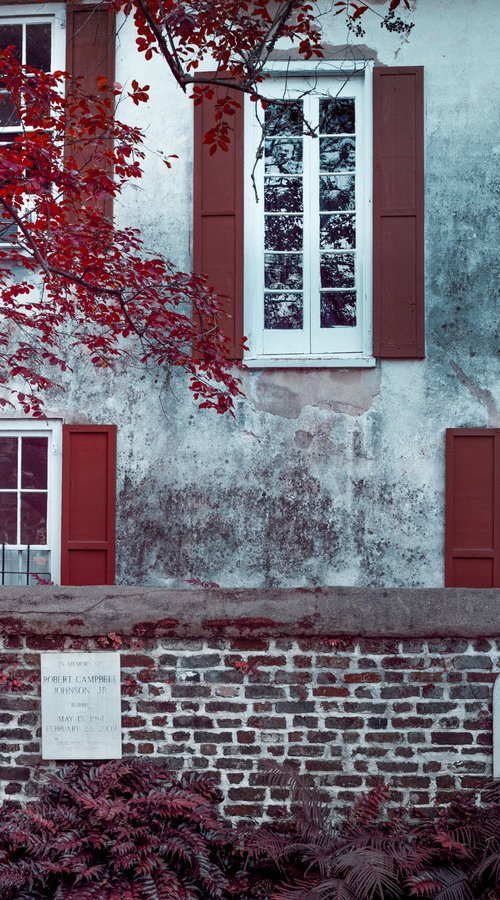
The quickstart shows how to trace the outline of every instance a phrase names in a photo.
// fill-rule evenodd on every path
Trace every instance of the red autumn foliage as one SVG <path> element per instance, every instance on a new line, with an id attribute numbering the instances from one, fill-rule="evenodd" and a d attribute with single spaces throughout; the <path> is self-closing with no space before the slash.
<path id="1" fill-rule="evenodd" d="M 200 407 L 231 412 L 240 393 L 240 382 L 225 354 L 226 342 L 218 325 L 220 302 L 201 274 L 179 272 L 172 262 L 148 250 L 135 228 L 115 228 L 104 211 L 131 180 L 141 178 L 144 152 L 142 132 L 115 117 L 115 105 L 122 91 L 99 76 L 94 95 L 88 95 L 80 82 L 63 73 L 49 74 L 20 65 L 8 50 L 0 55 L 2 102 L 9 96 L 15 129 L 3 137 L 0 159 L 0 314 L 5 325 L 0 337 L 0 408 L 16 398 L 26 415 L 42 416 L 43 391 L 57 384 L 57 370 L 66 371 L 72 353 L 85 352 L 95 367 L 112 368 L 117 361 L 183 369 L 188 373 L 191 390 Z M 106 0 L 108 7 L 133 17 L 137 31 L 137 47 L 148 59 L 159 52 L 179 85 L 199 104 L 214 95 L 214 85 L 241 90 L 258 100 L 266 62 L 281 38 L 294 43 L 305 60 L 321 57 L 321 31 L 316 6 L 307 0 L 200 0 L 196 3 L 173 0 Z M 231 119 L 239 102 L 219 88 L 214 125 L 204 137 L 212 153 L 227 150 L 231 137 Z M 359 20 L 370 8 L 360 3 L 337 3 L 350 28 L 360 29 Z M 382 23 L 392 31 L 411 28 L 395 15 L 401 0 L 392 0 Z M 149 86 L 133 80 L 127 96 L 137 105 L 148 100 Z M 200 71 L 208 57 L 215 72 Z M 171 156 L 164 154 L 165 167 L 171 168 Z"/>
<path id="2" fill-rule="evenodd" d="M 178 271 L 171 262 L 147 251 L 136 228 L 115 229 L 103 211 L 103 200 L 117 197 L 131 179 L 140 178 L 143 155 L 141 130 L 124 124 L 114 114 L 114 99 L 120 94 L 117 89 L 105 89 L 90 97 L 64 73 L 46 74 L 20 65 L 7 50 L 0 59 L 0 73 L 21 128 L 9 142 L 3 144 L 0 162 L 0 202 L 5 238 L 10 236 L 10 245 L 0 248 L 0 313 L 8 325 L 0 337 L 0 384 L 13 390 L 26 413 L 41 415 L 40 393 L 57 381 L 45 375 L 49 366 L 66 371 L 69 345 L 85 348 L 95 367 L 110 367 L 120 358 L 184 368 L 189 374 L 191 388 L 201 408 L 213 408 L 222 413 L 231 408 L 240 386 L 224 356 L 224 339 L 217 325 L 219 301 L 202 276 Z M 200 330 L 191 308 L 198 311 L 207 328 Z M 23 380 L 28 387 L 12 389 L 12 380 Z M 137 86 L 135 94 L 140 103 L 146 90 Z"/>

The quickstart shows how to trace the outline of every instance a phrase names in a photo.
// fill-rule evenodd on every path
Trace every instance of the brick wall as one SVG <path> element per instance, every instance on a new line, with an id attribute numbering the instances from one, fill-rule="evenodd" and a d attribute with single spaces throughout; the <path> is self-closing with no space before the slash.
<path id="1" fill-rule="evenodd" d="M 181 638 L 143 634 L 149 630 L 136 624 L 127 634 L 103 629 L 101 636 L 63 635 L 59 623 L 52 634 L 0 617 L 3 640 L 0 662 L 0 797 L 18 801 L 35 796 L 41 775 L 51 765 L 40 760 L 39 650 L 114 650 L 122 656 L 123 755 L 142 754 L 165 760 L 170 767 L 208 770 L 217 773 L 225 794 L 225 811 L 232 816 L 278 816 L 282 809 L 282 791 L 270 788 L 261 763 L 267 759 L 287 760 L 330 791 L 339 804 L 349 804 L 356 793 L 384 778 L 393 786 L 393 802 L 423 806 L 451 799 L 456 789 L 481 787 L 492 775 L 492 739 L 491 700 L 493 682 L 500 671 L 500 642 L 492 637 L 399 638 L 339 636 L 335 631 L 303 637 L 269 635 L 241 618 L 243 637 Z M 66 618 L 69 631 L 84 630 L 85 617 Z"/>

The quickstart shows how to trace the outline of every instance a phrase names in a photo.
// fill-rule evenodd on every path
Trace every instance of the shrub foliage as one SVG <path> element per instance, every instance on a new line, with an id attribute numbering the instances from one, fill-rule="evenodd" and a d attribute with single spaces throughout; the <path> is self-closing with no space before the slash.
<path id="1" fill-rule="evenodd" d="M 329 804 L 318 791 L 311 788 L 291 768 L 272 766 L 270 777 L 276 785 L 289 787 L 292 795 L 293 816 L 281 825 L 265 825 L 247 837 L 247 848 L 254 868 L 264 864 L 268 872 L 274 872 L 271 900 L 412 900 L 416 898 L 432 898 L 436 900 L 500 900 L 500 784 L 496 783 L 484 791 L 479 804 L 474 794 L 464 794 L 448 806 L 435 811 L 435 815 L 420 818 L 403 810 L 391 818 L 384 816 L 383 808 L 390 792 L 384 783 L 357 799 L 348 818 L 339 821 L 334 818 Z"/>
<path id="2" fill-rule="evenodd" d="M 145 759 L 98 764 L 74 763 L 53 776 L 38 801 L 26 807 L 5 808 L 0 825 L 0 900 L 199 900 L 419 900 L 500 900 L 500 785 L 484 791 L 479 804 L 473 795 L 465 795 L 432 816 L 418 819 L 404 810 L 388 818 L 383 812 L 389 789 L 383 784 L 358 799 L 347 818 L 336 820 L 322 794 L 309 787 L 291 768 L 272 766 L 269 782 L 290 788 L 293 814 L 279 823 L 230 825 L 217 810 L 221 795 L 211 776 L 194 773 L 173 774 L 160 765 Z"/>
<path id="3" fill-rule="evenodd" d="M 243 882 L 238 873 L 238 857 L 231 854 L 231 830 L 217 810 L 221 794 L 209 776 L 193 773 L 178 776 L 148 761 L 132 760 L 95 765 L 80 763 L 64 767 L 45 787 L 38 802 L 23 808 L 7 810 L 0 826 L 0 900 L 78 900 L 206 900 L 242 896 Z"/>

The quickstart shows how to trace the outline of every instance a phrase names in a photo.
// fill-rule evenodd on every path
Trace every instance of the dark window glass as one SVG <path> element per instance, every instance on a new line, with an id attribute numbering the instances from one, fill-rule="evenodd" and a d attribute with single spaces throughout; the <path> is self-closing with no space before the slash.
<path id="1" fill-rule="evenodd" d="M 17 544 L 17 493 L 4 493 L 0 492 L 0 543 L 4 543 Z"/>
<path id="2" fill-rule="evenodd" d="M 293 138 L 273 139 L 265 140 L 265 168 L 266 174 L 301 174 L 303 166 L 303 140 Z"/>
<path id="3" fill-rule="evenodd" d="M 266 294 L 264 306 L 265 312 L 265 320 L 264 325 L 265 329 L 283 329 L 290 330 L 303 328 L 302 294 L 285 294 Z"/>
<path id="4" fill-rule="evenodd" d="M 47 489 L 47 461 L 48 439 L 43 437 L 22 437 L 22 444 L 21 467 L 21 488 Z"/>
<path id="5" fill-rule="evenodd" d="M 265 130 L 268 135 L 299 135 L 303 133 L 303 126 L 302 101 L 285 101 L 280 103 L 274 102 L 269 103 L 265 111 Z"/>
<path id="6" fill-rule="evenodd" d="M 17 437 L 0 437 L 0 489 L 17 488 L 17 465 L 18 443 Z"/>
<path id="7" fill-rule="evenodd" d="M 17 109 L 10 97 L 7 93 L 3 92 L 0 95 L 0 127 L 5 128 L 14 128 L 18 126 L 20 122 L 20 120 Z"/>
<path id="8" fill-rule="evenodd" d="M 47 493 L 21 493 L 21 543 L 28 544 L 47 544 Z"/>
<path id="9" fill-rule="evenodd" d="M 266 211 L 275 212 L 301 212 L 303 208 L 302 189 L 302 177 L 266 177 L 264 191 L 264 206 Z"/>
<path id="10" fill-rule="evenodd" d="M 303 237 L 303 223 L 301 218 L 296 216 L 268 215 L 265 219 L 265 247 L 267 250 L 282 251 L 296 251 L 302 249 Z"/>
<path id="11" fill-rule="evenodd" d="M 355 130 L 355 103 L 354 99 L 320 99 L 320 134 L 353 134 Z"/>
<path id="12" fill-rule="evenodd" d="M 14 24 L 4 24 L 0 26 L 0 50 L 4 50 L 13 44 L 15 58 L 20 62 L 22 62 L 22 25 Z"/>
<path id="13" fill-rule="evenodd" d="M 271 290 L 294 289 L 302 289 L 302 254 L 279 254 L 265 253 L 265 287 Z"/>
<path id="14" fill-rule="evenodd" d="M 49 23 L 39 23 L 26 25 L 26 61 L 27 65 L 46 72 L 50 71 L 51 65 L 51 27 Z"/>
<path id="15" fill-rule="evenodd" d="M 337 292 L 322 292 L 321 297 L 321 328 L 330 328 L 338 326 L 348 326 L 352 327 L 356 326 L 356 292 Z"/>

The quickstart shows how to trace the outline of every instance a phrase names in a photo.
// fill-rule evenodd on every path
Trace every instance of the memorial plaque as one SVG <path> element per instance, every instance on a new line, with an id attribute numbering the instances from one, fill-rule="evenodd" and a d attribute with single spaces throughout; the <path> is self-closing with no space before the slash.
<path id="1" fill-rule="evenodd" d="M 42 758 L 56 760 L 97 760 L 121 758 L 121 715 L 120 656 L 116 653 L 101 652 L 77 653 L 48 653 L 41 654 Z"/>
<path id="2" fill-rule="evenodd" d="M 496 779 L 500 779 L 500 676 L 497 676 L 494 686 L 493 693 L 493 777 Z"/>

